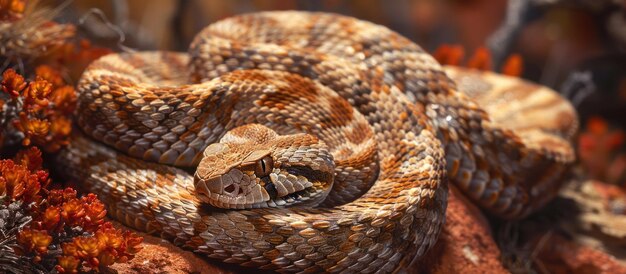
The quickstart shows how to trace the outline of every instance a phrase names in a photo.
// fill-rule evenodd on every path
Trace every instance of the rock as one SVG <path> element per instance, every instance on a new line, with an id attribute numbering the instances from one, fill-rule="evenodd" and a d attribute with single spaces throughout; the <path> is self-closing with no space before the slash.
<path id="1" fill-rule="evenodd" d="M 577 243 L 558 234 L 550 234 L 549 239 L 543 239 L 544 243 L 540 245 L 536 252 L 535 268 L 540 269 L 545 273 L 579 273 L 583 274 L 590 273 L 626 273 L 626 266 L 617 261 L 616 258 L 609 254 Z"/>
<path id="2" fill-rule="evenodd" d="M 454 186 L 450 185 L 446 223 L 443 228 L 438 242 L 426 255 L 423 259 L 410 267 L 408 273 L 509 273 L 500 262 L 500 251 L 492 236 L 489 224 L 479 209 L 464 197 Z"/>
<path id="3" fill-rule="evenodd" d="M 617 188 L 597 181 L 576 179 L 567 185 L 555 200 L 550 203 L 542 210 L 522 221 L 512 222 L 502 226 L 499 232 L 500 245 L 507 247 L 502 249 L 507 267 L 516 273 L 533 271 L 539 273 L 626 273 L 626 264 L 622 258 L 626 258 L 625 240 L 626 230 L 626 215 L 616 213 L 621 211 L 613 203 L 623 198 L 623 192 Z"/>
<path id="4" fill-rule="evenodd" d="M 626 192 L 616 186 L 593 180 L 588 180 L 580 183 L 572 184 L 568 185 L 562 192 L 560 196 L 576 204 L 576 212 L 571 212 L 570 217 L 561 222 L 561 228 L 566 231 L 571 235 L 578 235 L 596 239 L 593 246 L 606 250 L 620 250 L 626 248 L 626 213 L 624 209 L 624 204 L 626 204 Z"/>
<path id="5" fill-rule="evenodd" d="M 142 244 L 142 250 L 137 253 L 133 259 L 125 263 L 118 263 L 111 266 L 108 272 L 121 274 L 130 273 L 229 273 L 241 273 L 248 269 L 232 265 L 206 260 L 192 252 L 184 250 L 163 239 L 135 231 L 116 222 L 112 221 L 117 227 L 122 227 L 128 230 L 132 230 L 145 239 Z"/>

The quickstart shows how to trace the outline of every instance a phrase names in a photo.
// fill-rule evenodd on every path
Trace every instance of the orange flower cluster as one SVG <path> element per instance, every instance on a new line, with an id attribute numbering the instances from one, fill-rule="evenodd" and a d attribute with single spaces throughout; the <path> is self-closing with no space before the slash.
<path id="1" fill-rule="evenodd" d="M 40 170 L 42 161 L 40 151 L 36 148 L 32 148 L 18 154 L 17 163 L 10 159 L 4 160 L 0 160 L 0 197 L 5 197 L 2 201 L 6 203 L 19 200 L 24 204 L 37 203 L 41 201 L 40 190 L 44 187 L 48 185 L 49 181 L 47 172 Z"/>
<path id="2" fill-rule="evenodd" d="M 91 269 L 96 269 L 118 262 L 124 262 L 131 258 L 138 250 L 142 239 L 131 232 L 124 232 L 115 228 L 108 222 L 103 222 L 106 212 L 104 204 L 97 199 L 96 195 L 91 194 L 78 198 L 75 190 L 67 188 L 62 190 L 54 190 L 50 191 L 43 205 L 29 227 L 20 232 L 17 239 L 27 253 L 34 253 L 35 261 L 39 260 L 48 253 L 48 247 L 51 243 L 54 235 L 60 236 L 69 231 L 76 231 L 76 227 L 80 228 L 81 234 L 60 243 L 63 256 L 58 257 L 58 265 L 54 268 L 61 273 L 74 273 L 78 271 L 80 266 Z M 89 236 L 84 236 L 86 232 Z"/>
<path id="3" fill-rule="evenodd" d="M 23 134 L 22 144 L 26 146 L 33 144 L 40 146 L 48 152 L 55 152 L 69 142 L 69 135 L 71 131 L 71 123 L 70 116 L 75 106 L 77 98 L 73 87 L 66 84 L 58 70 L 46 65 L 41 65 L 35 69 L 35 80 L 27 83 L 22 76 L 16 73 L 13 69 L 9 69 L 4 72 L 1 84 L 3 92 L 10 96 L 5 100 L 0 99 L 0 105 L 8 104 L 13 106 L 17 115 L 5 120 L 12 120 L 12 127 Z"/>
<path id="4" fill-rule="evenodd" d="M 12 68 L 3 72 L 3 79 L 1 83 L 2 85 L 2 91 L 8 94 L 13 97 L 18 97 L 21 91 L 25 89 L 26 83 L 23 77 L 15 72 Z"/>
<path id="5" fill-rule="evenodd" d="M 461 66 L 481 70 L 493 70 L 491 55 L 489 51 L 486 47 L 479 47 L 463 66 L 463 62 L 465 54 L 465 51 L 463 47 L 459 45 L 450 45 L 444 44 L 437 48 L 437 49 L 433 55 L 437 61 L 443 65 Z M 506 60 L 502 68 L 501 74 L 513 76 L 520 76 L 523 71 L 523 60 L 519 54 L 511 54 Z"/>
<path id="6" fill-rule="evenodd" d="M 604 119 L 597 117 L 592 117 L 587 120 L 586 125 L 578 140 L 578 151 L 582 165 L 590 175 L 594 179 L 605 181 L 609 183 L 621 185 L 626 188 L 626 155 L 621 149 L 626 145 L 626 133 L 618 129 L 611 129 L 608 123 Z"/>
<path id="7" fill-rule="evenodd" d="M 116 263 L 125 262 L 132 258 L 139 250 L 139 245 L 143 239 L 128 231 L 124 232 L 113 227 L 111 223 L 104 223 L 94 234 L 94 236 L 83 236 L 74 238 L 72 242 L 65 243 L 61 244 L 63 252 L 63 255 L 58 258 L 58 264 L 55 269 L 61 273 L 75 273 L 81 261 L 93 270 L 99 267 L 108 266 Z"/>
<path id="8" fill-rule="evenodd" d="M 35 147 L 26 150 L 20 151 L 14 160 L 0 160 L 0 202 L 7 204 L 16 201 L 21 201 L 24 209 L 32 217 L 32 221 L 16 235 L 20 250 L 16 250 L 20 255 L 31 257 L 36 263 L 54 262 L 50 267 L 61 273 L 75 273 L 81 270 L 89 269 L 97 271 L 101 268 L 117 262 L 124 262 L 130 259 L 139 251 L 142 238 L 130 232 L 114 228 L 111 223 L 103 221 L 106 214 L 105 205 L 92 193 L 79 198 L 76 191 L 70 188 L 51 190 L 45 188 L 49 181 L 47 172 L 42 169 L 41 151 Z"/>
<path id="9" fill-rule="evenodd" d="M 29 74 L 23 76 L 10 69 L 3 72 L 0 96 L 0 147 L 21 142 L 27 146 L 33 144 L 39 146 L 48 152 L 55 152 L 67 143 L 71 128 L 70 116 L 76 103 L 76 95 L 71 83 L 76 81 L 90 62 L 113 51 L 105 48 L 93 47 L 88 40 L 75 41 L 75 25 L 57 23 L 52 20 L 58 11 L 41 4 L 37 1 L 13 0 L 0 0 L 0 38 L 3 42 L 0 46 L 0 50 L 7 66 L 12 67 L 23 65 Z M 36 64 L 47 64 L 36 68 Z"/>
<path id="10" fill-rule="evenodd" d="M 61 190 L 52 190 L 48 193 L 46 201 L 42 204 L 43 208 L 40 209 L 40 215 L 36 217 L 31 226 L 37 229 L 45 230 L 51 232 L 61 232 L 65 226 L 74 227 L 82 227 L 85 232 L 95 232 L 95 229 L 102 225 L 106 212 L 104 204 L 101 203 L 94 194 L 89 194 L 81 198 L 77 198 L 76 191 L 70 188 Z"/>
<path id="11" fill-rule="evenodd" d="M 0 21 L 13 21 L 21 19 L 23 15 L 25 8 L 25 0 L 0 0 Z"/>

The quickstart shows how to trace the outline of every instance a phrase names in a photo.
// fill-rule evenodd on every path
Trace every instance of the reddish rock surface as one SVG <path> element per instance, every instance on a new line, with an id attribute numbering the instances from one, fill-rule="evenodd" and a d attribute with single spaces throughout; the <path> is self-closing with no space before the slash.
<path id="1" fill-rule="evenodd" d="M 542 246 L 538 251 L 535 263 L 537 269 L 541 269 L 545 273 L 562 274 L 571 273 L 578 273 L 582 274 L 591 273 L 626 273 L 626 266 L 617 261 L 614 257 L 608 254 L 590 247 L 578 244 L 560 235 L 555 234 L 550 236 L 548 240 Z"/>
<path id="2" fill-rule="evenodd" d="M 167 241 L 144 233 L 135 232 L 144 238 L 141 251 L 131 260 L 126 263 L 118 263 L 110 267 L 109 272 L 122 274 L 129 273 L 231 273 L 240 273 L 246 269 L 241 269 L 236 266 L 210 262 L 191 252 L 183 250 Z M 116 227 L 122 225 L 115 223 Z"/>
<path id="3" fill-rule="evenodd" d="M 461 195 L 455 187 L 451 185 L 450 187 L 446 222 L 441 233 L 439 240 L 432 250 L 428 252 L 424 259 L 419 262 L 410 269 L 409 273 L 509 273 L 500 262 L 500 252 L 491 234 L 489 224 L 481 212 L 465 198 Z"/>
<path id="4" fill-rule="evenodd" d="M 619 201 L 624 198 L 624 192 L 613 186 L 596 181 L 580 181 L 576 180 L 566 185 L 557 198 L 549 204 L 541 211 L 524 220 L 511 223 L 510 229 L 516 233 L 508 233 L 509 237 L 499 237 L 506 249 L 502 250 L 511 267 L 520 270 L 532 270 L 538 273 L 578 273 L 582 274 L 593 273 L 626 273 L 626 265 L 623 259 L 626 255 L 624 236 L 626 229 L 626 215 L 614 213 L 620 211 Z"/>

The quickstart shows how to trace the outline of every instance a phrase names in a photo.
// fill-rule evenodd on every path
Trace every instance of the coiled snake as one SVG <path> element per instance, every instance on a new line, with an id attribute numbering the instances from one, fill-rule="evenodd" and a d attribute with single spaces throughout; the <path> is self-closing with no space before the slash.
<path id="1" fill-rule="evenodd" d="M 390 272 L 422 255 L 435 243 L 445 217 L 448 177 L 472 200 L 494 215 L 506 218 L 521 217 L 546 203 L 556 192 L 574 154 L 568 141 L 576 129 L 576 114 L 570 105 L 550 90 L 514 78 L 449 68 L 466 93 L 460 93 L 440 65 L 417 45 L 385 27 L 339 15 L 290 11 L 255 13 L 228 18 L 208 26 L 194 40 L 188 53 L 150 52 L 110 54 L 92 63 L 79 81 L 78 125 L 89 138 L 76 134 L 70 146 L 56 158 L 65 173 L 106 202 L 110 215 L 135 228 L 160 233 L 175 243 L 218 260 L 258 268 L 292 272 Z"/>

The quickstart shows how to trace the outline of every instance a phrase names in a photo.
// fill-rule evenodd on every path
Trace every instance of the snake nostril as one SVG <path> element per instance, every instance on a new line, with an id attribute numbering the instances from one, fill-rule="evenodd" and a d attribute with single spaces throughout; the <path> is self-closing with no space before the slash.
<path id="1" fill-rule="evenodd" d="M 224 191 L 228 193 L 232 193 L 235 189 L 235 186 L 232 184 L 230 185 L 225 188 L 224 187 Z"/>

